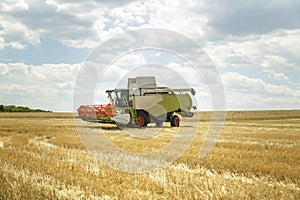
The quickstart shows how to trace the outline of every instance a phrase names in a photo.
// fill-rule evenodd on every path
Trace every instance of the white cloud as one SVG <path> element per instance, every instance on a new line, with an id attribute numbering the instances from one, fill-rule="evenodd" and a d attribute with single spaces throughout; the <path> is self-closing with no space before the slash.
<path id="1" fill-rule="evenodd" d="M 274 71 L 271 69 L 266 69 L 263 71 L 268 73 L 268 78 L 273 78 L 277 80 L 280 80 L 287 81 L 291 79 L 288 77 L 283 73 L 278 73 Z"/>
<path id="2" fill-rule="evenodd" d="M 0 10 L 3 12 L 9 12 L 14 11 L 12 12 L 21 11 L 28 10 L 29 7 L 27 1 L 25 0 L 2 0 L 0 3 Z"/>
<path id="3" fill-rule="evenodd" d="M 61 41 L 66 45 L 78 48 L 86 47 L 89 48 L 93 48 L 112 37 L 121 33 L 128 29 L 129 23 L 143 23 L 145 19 L 138 14 L 142 13 L 139 6 L 133 8 L 137 9 L 130 9 L 122 5 L 129 3 L 129 1 L 117 1 L 113 2 L 107 1 L 94 1 L 90 0 L 86 1 L 76 1 L 71 3 L 67 1 L 55 0 L 47 0 L 45 4 L 55 8 L 55 11 L 50 11 L 55 13 L 58 20 L 65 21 L 64 26 L 64 34 L 52 30 L 57 26 L 60 27 L 60 25 L 53 25 L 43 34 Z M 75 22 L 76 26 L 72 26 Z"/>
<path id="4" fill-rule="evenodd" d="M 217 0 L 210 0 L 206 7 L 201 9 L 200 6 L 200 11 L 204 12 L 208 15 L 210 19 L 208 25 L 214 29 L 214 32 L 219 32 L 226 35 L 239 35 L 260 34 L 264 34 L 275 30 L 282 29 L 295 29 L 300 28 L 300 24 L 298 19 L 300 18 L 299 12 L 300 5 L 299 1 L 288 0 L 288 1 L 283 0 L 269 1 L 263 3 L 259 0 L 245 1 L 237 1 L 231 0 L 227 1 Z"/>
<path id="5" fill-rule="evenodd" d="M 226 40 L 215 42 L 209 42 L 205 48 L 206 51 L 212 59 L 218 68 L 222 69 L 222 71 L 243 71 L 243 72 L 253 76 L 264 76 L 263 80 L 271 81 L 274 83 L 285 82 L 285 84 L 297 81 L 296 74 L 300 75 L 300 58 L 298 53 L 299 51 L 300 41 L 295 39 L 300 37 L 300 29 L 291 31 L 282 30 L 262 35 L 257 35 L 255 34 L 243 37 L 232 37 L 231 39 L 227 38 Z"/>
<path id="6" fill-rule="evenodd" d="M 96 46 L 97 45 L 101 44 L 100 43 L 105 41 L 111 38 L 124 32 L 124 30 L 122 28 L 118 27 L 113 27 L 115 28 L 111 28 L 107 30 L 103 30 L 101 31 L 97 30 L 98 32 L 99 39 L 97 44 L 96 42 Z"/>
<path id="7" fill-rule="evenodd" d="M 113 61 L 110 65 L 106 67 L 103 73 L 98 81 L 98 86 L 97 86 L 101 91 L 105 91 L 105 90 L 117 87 L 117 85 L 124 81 L 124 76 L 130 72 L 131 70 L 141 66 L 143 66 L 147 63 L 142 53 L 130 53 L 122 56 Z M 121 87 L 126 87 L 127 82 L 126 84 Z"/>
<path id="8" fill-rule="evenodd" d="M 30 106 L 28 107 L 37 108 L 52 109 L 56 111 L 72 111 L 72 97 L 76 79 L 80 68 L 81 68 L 81 64 L 43 64 L 38 66 L 21 63 L 10 63 L 8 64 L 0 63 L 0 88 L 1 104 L 12 104 Z M 108 82 L 104 89 L 109 89 L 109 86 L 116 86 L 117 82 L 116 81 L 121 79 L 126 74 L 130 71 L 126 69 L 126 65 L 132 67 L 147 64 L 142 54 L 138 53 L 139 54 L 127 54 L 117 60 L 111 65 L 103 76 L 101 81 Z M 104 91 L 99 98 L 98 96 L 96 100 L 106 102 L 106 95 Z M 88 78 L 86 81 L 89 82 Z"/>
<path id="9" fill-rule="evenodd" d="M 7 65 L 5 64 L 0 63 L 0 75 L 4 76 L 5 75 L 9 72 L 9 69 Z"/>
<path id="10" fill-rule="evenodd" d="M 2 62 L 1 67 L 5 69 L 3 73 L 1 73 L 3 79 L 8 78 L 12 80 L 16 84 L 33 84 L 37 84 L 43 86 L 45 83 L 47 87 L 48 85 L 46 84 L 57 83 L 57 82 L 61 83 L 72 80 L 75 78 L 78 71 L 80 67 L 80 64 L 45 64 L 37 66 L 29 65 L 22 63 L 15 63 L 3 64 Z"/>
<path id="11" fill-rule="evenodd" d="M 2 43 L 5 42 L 7 46 L 10 46 L 16 49 L 23 49 L 26 47 L 26 43 L 32 44 L 36 44 L 40 43 L 40 40 L 39 33 L 33 30 L 31 30 L 26 26 L 17 20 L 11 17 L 3 16 L 0 15 L 0 27 L 2 27 L 2 30 L 0 30 L 0 35 Z M 4 46 L 3 43 L 2 46 Z"/>
<path id="12" fill-rule="evenodd" d="M 247 93 L 251 93 L 260 94 L 262 98 L 266 95 L 278 95 L 282 96 L 291 97 L 299 96 L 299 91 L 291 89 L 288 85 L 274 85 L 267 83 L 264 81 L 258 78 L 250 78 L 244 75 L 234 72 L 227 72 L 223 74 L 222 75 L 222 79 L 224 83 L 226 89 L 231 91 L 235 91 L 241 94 Z"/>
<path id="13" fill-rule="evenodd" d="M 40 38 L 45 38 L 45 37 L 57 40 L 66 45 L 80 48 L 85 47 L 93 48 L 98 43 L 97 38 L 97 32 L 92 28 L 95 21 L 100 18 L 104 11 L 96 2 L 90 1 L 66 3 L 53 0 L 47 1 L 36 0 L 27 2 L 27 8 L 19 12 L 14 11 L 15 6 L 10 4 L 6 6 L 10 8 L 4 12 L 0 14 L 0 26 L 2 29 L 0 35 L 6 42 L 8 44 L 12 41 L 22 44 L 36 44 L 40 43 Z"/>
<path id="14" fill-rule="evenodd" d="M 227 72 L 222 75 L 223 84 L 224 83 L 227 102 L 227 106 L 229 109 L 242 107 L 246 107 L 249 109 L 265 108 L 266 109 L 280 109 L 285 108 L 300 107 L 300 89 L 292 88 L 288 85 L 276 85 L 268 83 L 258 78 L 250 78 L 244 75 L 234 72 Z"/>
<path id="15" fill-rule="evenodd" d="M 29 97 L 27 96 L 33 97 L 37 95 L 38 93 L 36 92 L 40 89 L 36 86 L 34 85 L 25 85 L 12 84 L 5 88 L 4 87 L 4 92 L 8 95 L 13 95 L 18 94 L 18 95 L 20 98 L 25 97 Z"/>
<path id="16" fill-rule="evenodd" d="M 135 23 L 140 24 L 145 22 L 145 21 L 142 16 L 146 16 L 147 12 L 146 7 L 144 6 L 140 3 L 133 3 L 128 6 L 124 7 L 119 7 L 112 9 L 109 13 L 114 19 L 115 17 L 115 25 L 125 26 L 129 23 Z"/>
<path id="17" fill-rule="evenodd" d="M 187 35 L 194 38 L 198 38 L 204 36 L 203 28 L 207 22 L 208 19 L 203 15 L 194 13 L 190 14 L 191 4 L 187 10 L 186 5 L 193 2 L 169 1 L 162 0 L 164 1 L 148 1 L 142 2 L 138 1 L 132 2 L 124 6 L 119 6 L 109 9 L 103 9 L 101 20 L 99 20 L 99 14 L 97 20 L 94 16 L 95 22 L 93 30 L 99 33 L 99 39 L 102 41 L 108 38 L 107 33 L 111 37 L 121 32 L 138 28 L 148 27 L 170 29 Z M 69 13 L 73 12 L 72 9 L 65 9 Z M 95 7 L 100 7 L 104 4 L 99 4 Z M 64 5 L 59 4 L 59 8 Z M 71 13 L 75 16 L 79 14 Z M 113 31 L 117 29 L 119 31 Z"/>
<path id="18" fill-rule="evenodd" d="M 176 0 L 172 1 L 162 0 L 160 1 L 147 1 L 143 2 L 139 8 L 143 11 L 141 16 L 144 18 L 144 24 L 137 27 L 154 28 L 159 28 L 173 30 L 188 36 L 194 39 L 204 38 L 202 37 L 205 35 L 204 28 L 208 20 L 206 16 L 201 13 L 197 13 L 192 10 L 194 2 L 192 1 L 180 1 Z M 133 9 L 119 9 L 119 12 L 125 12 L 129 10 L 131 13 Z M 129 6 L 132 8 L 138 7 L 134 3 Z M 127 29 L 131 29 L 135 27 L 130 27 Z"/>
<path id="19" fill-rule="evenodd" d="M 113 64 L 116 65 L 123 67 L 130 66 L 132 68 L 140 66 L 147 64 L 147 63 L 143 54 L 141 53 L 135 52 L 137 53 L 132 53 L 126 54 L 116 60 L 115 61 Z"/>
<path id="20" fill-rule="evenodd" d="M 19 43 L 37 43 L 39 37 L 48 37 L 62 42 L 66 45 L 79 48 L 85 47 L 92 48 L 101 42 L 123 31 L 143 27 L 147 27 L 164 28 L 180 32 L 196 40 L 213 38 L 211 36 L 221 34 L 222 39 L 224 36 L 222 30 L 231 28 L 237 33 L 239 27 L 243 27 L 243 23 L 222 27 L 234 16 L 247 16 L 247 14 L 257 10 L 257 14 L 266 13 L 266 16 L 274 16 L 281 9 L 285 11 L 294 8 L 298 8 L 298 3 L 291 1 L 288 2 L 278 1 L 261 5 L 261 3 L 256 1 L 248 3 L 234 2 L 230 1 L 225 3 L 219 0 L 209 1 L 181 1 L 177 0 L 171 1 L 167 0 L 153 1 L 95 1 L 91 0 L 83 1 L 50 0 L 44 1 L 39 0 L 31 1 L 19 0 L 9 1 L 5 0 L 0 5 L 3 11 L 3 16 L 7 17 L 10 16 L 15 22 L 9 22 L 12 24 L 17 24 L 19 30 L 25 27 L 31 32 L 25 37 L 20 39 Z M 274 21 L 268 32 L 277 30 L 276 21 Z M 293 24 L 296 20 L 285 21 L 288 18 L 284 18 L 285 24 Z M 259 20 L 251 20 L 251 26 L 255 26 L 255 23 L 259 23 Z M 288 15 L 292 17 L 296 12 L 292 10 Z M 252 34 L 253 31 L 247 29 L 247 35 Z M 8 32 L 6 37 L 13 37 L 12 33 Z M 22 11 L 22 14 L 15 12 Z M 34 38 L 29 39 L 30 35 Z M 246 12 L 248 8 L 250 12 Z M 0 21 L 8 21 L 5 19 Z"/>
<path id="21" fill-rule="evenodd" d="M 24 45 L 19 42 L 11 42 L 6 45 L 9 46 L 10 46 L 15 49 L 22 50 L 20 49 L 25 49 L 26 47 L 26 45 Z"/>
<path id="22" fill-rule="evenodd" d="M 22 63 L 17 63 L 3 64 L 0 65 L 0 71 L 1 77 L 0 82 L 1 88 L 0 93 L 1 99 L 1 103 L 6 104 L 10 104 L 23 105 L 35 108 L 53 109 L 57 111 L 68 111 L 72 110 L 72 97 L 75 79 L 80 67 L 80 64 L 46 64 L 38 66 L 29 65 Z"/>
<path id="23" fill-rule="evenodd" d="M 58 41 L 67 46 L 78 48 L 86 47 L 91 49 L 114 36 L 129 30 L 145 27 L 160 28 L 173 30 L 185 35 L 202 45 L 219 69 L 225 84 L 230 105 L 238 105 L 242 108 L 251 106 L 255 102 L 255 107 L 288 106 L 292 104 L 299 107 L 299 87 L 300 63 L 300 39 L 299 2 L 290 0 L 277 0 L 262 4 L 257 0 L 246 2 L 211 0 L 197 1 L 193 0 L 183 1 L 176 0 L 142 1 L 101 1 L 38 0 L 31 1 L 19 0 L 1 0 L 0 5 L 0 51 L 5 53 L 5 48 L 9 47 L 23 53 L 32 45 L 39 45 L 45 38 Z M 57 105 L 60 110 L 71 96 L 71 90 L 80 64 L 43 64 L 36 66 L 22 63 L 0 64 L 1 84 L 1 99 L 14 100 L 13 95 L 18 98 L 18 92 L 25 95 L 29 104 L 31 94 L 39 94 L 41 98 L 37 100 L 36 96 L 33 101 L 38 104 L 43 101 L 52 103 L 61 102 L 56 99 L 64 99 L 62 104 Z M 147 64 L 143 56 L 136 55 L 126 55 L 128 56 L 118 60 L 109 68 L 117 79 L 128 73 L 126 66 L 138 66 Z M 189 82 L 197 84 L 199 78 L 187 68 L 183 70 L 179 65 L 171 63 L 169 67 L 174 69 L 185 77 L 189 77 Z M 160 35 L 156 35 L 152 38 L 160 44 Z M 172 45 L 180 48 L 184 45 L 175 41 Z M 27 63 L 33 63 L 30 59 Z M 42 89 L 51 87 L 49 90 Z M 288 98 L 285 102 L 283 97 Z M 158 58 L 162 55 L 157 54 Z"/>
<path id="24" fill-rule="evenodd" d="M 5 46 L 5 40 L 4 39 L 0 37 L 0 50 L 4 48 Z"/>

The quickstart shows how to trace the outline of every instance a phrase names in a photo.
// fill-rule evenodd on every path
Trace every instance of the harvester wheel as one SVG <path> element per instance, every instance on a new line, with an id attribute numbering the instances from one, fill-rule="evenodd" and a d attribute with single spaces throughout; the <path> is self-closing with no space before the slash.
<path id="1" fill-rule="evenodd" d="M 171 126 L 174 127 L 179 127 L 180 123 L 180 120 L 178 116 L 177 115 L 173 115 L 175 116 L 172 116 L 171 121 Z"/>
<path id="2" fill-rule="evenodd" d="M 149 118 L 145 112 L 138 112 L 137 114 L 136 123 L 138 126 L 143 127 L 147 126 L 147 125 L 149 122 Z"/>

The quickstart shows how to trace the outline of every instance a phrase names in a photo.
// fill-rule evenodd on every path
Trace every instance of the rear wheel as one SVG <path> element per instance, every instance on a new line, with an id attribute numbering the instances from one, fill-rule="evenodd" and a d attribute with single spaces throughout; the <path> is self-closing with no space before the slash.
<path id="1" fill-rule="evenodd" d="M 148 115 L 144 112 L 143 111 L 139 111 L 137 112 L 136 125 L 137 125 L 141 127 L 143 127 L 147 126 L 147 125 L 150 121 L 150 119 Z"/>
<path id="2" fill-rule="evenodd" d="M 179 127 L 180 123 L 180 120 L 178 116 L 177 115 L 173 115 L 175 116 L 172 116 L 171 121 L 171 126 L 174 127 Z"/>

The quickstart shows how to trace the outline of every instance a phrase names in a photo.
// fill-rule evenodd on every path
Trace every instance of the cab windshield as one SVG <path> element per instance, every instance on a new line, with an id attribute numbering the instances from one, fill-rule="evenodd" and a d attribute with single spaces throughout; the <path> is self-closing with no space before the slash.
<path id="1" fill-rule="evenodd" d="M 129 90 L 127 89 L 123 89 L 125 90 L 116 90 L 111 92 L 111 103 L 119 107 L 128 107 L 129 105 Z"/>

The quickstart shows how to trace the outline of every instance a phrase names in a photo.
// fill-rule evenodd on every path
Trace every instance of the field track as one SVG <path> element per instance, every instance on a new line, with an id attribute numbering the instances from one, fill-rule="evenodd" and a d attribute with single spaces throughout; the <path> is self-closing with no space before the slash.
<path id="1" fill-rule="evenodd" d="M 269 111 L 227 111 L 225 125 L 217 143 L 208 155 L 204 159 L 199 159 L 199 151 L 203 142 L 203 137 L 206 133 L 210 124 L 211 112 L 200 112 L 200 122 L 189 120 L 184 121 L 181 129 L 189 131 L 187 124 L 199 125 L 194 141 L 183 155 L 171 165 L 162 169 L 147 173 L 128 173 L 112 169 L 96 160 L 87 152 L 79 137 L 74 124 L 73 114 L 69 113 L 0 113 L 0 200 L 5 199 L 164 199 L 300 199 L 300 110 L 273 110 Z M 166 125 L 154 137 L 144 138 L 136 138 L 112 125 L 93 124 L 94 130 L 102 131 L 112 144 L 129 152 L 138 153 L 146 153 L 159 150 L 168 144 L 174 136 L 178 128 L 172 128 Z M 148 127 L 149 133 L 157 129 Z"/>

